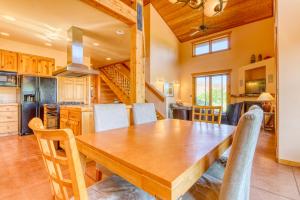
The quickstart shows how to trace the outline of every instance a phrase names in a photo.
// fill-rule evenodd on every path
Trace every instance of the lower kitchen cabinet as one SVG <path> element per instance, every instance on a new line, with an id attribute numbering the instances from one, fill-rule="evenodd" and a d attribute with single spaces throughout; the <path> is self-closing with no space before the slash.
<path id="1" fill-rule="evenodd" d="M 60 109 L 60 128 L 62 129 L 66 128 L 70 128 L 73 132 L 75 136 L 84 134 L 93 133 L 94 133 L 94 125 L 93 108 L 90 106 L 61 106 Z"/>
<path id="2" fill-rule="evenodd" d="M 18 132 L 18 104 L 0 104 L 0 135 L 8 135 L 17 134 Z"/>

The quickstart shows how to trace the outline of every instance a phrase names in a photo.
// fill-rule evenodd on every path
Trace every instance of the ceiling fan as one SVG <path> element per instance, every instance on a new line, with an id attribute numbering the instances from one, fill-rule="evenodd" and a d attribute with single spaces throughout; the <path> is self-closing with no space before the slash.
<path id="1" fill-rule="evenodd" d="M 202 22 L 198 27 L 194 27 L 191 29 L 195 31 L 189 35 L 192 37 L 198 34 L 199 33 L 206 33 L 208 30 L 220 28 L 222 27 L 213 27 L 209 26 L 206 24 L 205 23 L 205 15 L 203 11 L 202 16 Z"/>

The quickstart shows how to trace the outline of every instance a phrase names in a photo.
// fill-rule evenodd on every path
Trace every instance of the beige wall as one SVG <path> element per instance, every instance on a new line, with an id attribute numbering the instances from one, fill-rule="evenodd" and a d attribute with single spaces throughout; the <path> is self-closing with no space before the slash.
<path id="1" fill-rule="evenodd" d="M 195 57 L 192 57 L 192 41 L 187 42 L 180 44 L 180 64 L 181 68 L 180 72 L 181 84 L 181 98 L 183 102 L 192 103 L 192 80 L 191 73 L 203 72 L 227 69 L 232 69 L 231 94 L 238 94 L 238 69 L 243 66 L 249 64 L 251 55 L 254 54 L 258 55 L 258 54 L 274 56 L 274 18 L 270 18 L 264 20 L 238 27 L 225 32 L 232 31 L 231 38 L 231 50 L 212 54 Z"/>
<path id="2" fill-rule="evenodd" d="M 179 77 L 179 59 L 179 41 L 171 30 L 154 8 L 150 3 L 145 8 L 145 25 L 146 33 L 148 29 L 150 34 L 146 34 L 147 49 L 148 51 L 148 66 L 146 66 L 146 80 L 149 80 L 151 84 L 155 85 L 158 90 L 162 91 L 164 82 L 171 82 L 178 83 L 180 78 Z M 179 95 L 179 91 L 178 84 L 176 84 L 175 89 L 176 95 Z"/>
<path id="3" fill-rule="evenodd" d="M 294 161 L 300 163 L 300 129 L 299 125 L 300 119 L 300 95 L 299 91 L 300 83 L 300 36 L 300 27 L 296 22 L 300 16 L 299 7 L 300 9 L 300 1 L 294 1 L 278 0 L 278 55 L 279 89 L 279 148 L 278 155 L 279 159 Z"/>

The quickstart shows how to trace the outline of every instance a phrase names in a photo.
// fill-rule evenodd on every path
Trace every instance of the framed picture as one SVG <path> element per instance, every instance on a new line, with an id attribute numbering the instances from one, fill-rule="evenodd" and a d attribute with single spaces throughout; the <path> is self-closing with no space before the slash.
<path id="1" fill-rule="evenodd" d="M 164 83 L 164 94 L 168 97 L 174 97 L 174 84 L 172 83 Z"/>

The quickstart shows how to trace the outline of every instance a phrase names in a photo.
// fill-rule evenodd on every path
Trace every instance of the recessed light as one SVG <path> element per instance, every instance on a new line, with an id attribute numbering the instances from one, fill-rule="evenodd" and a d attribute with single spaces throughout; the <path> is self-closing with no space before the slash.
<path id="1" fill-rule="evenodd" d="M 6 15 L 3 15 L 2 17 L 7 20 L 10 21 L 16 21 L 16 19 L 14 17 Z"/>
<path id="2" fill-rule="evenodd" d="M 93 43 L 94 46 L 99 46 L 99 43 L 95 43 L 97 42 Z"/>
<path id="3" fill-rule="evenodd" d="M 107 60 L 108 61 L 112 60 L 113 59 L 109 57 L 105 59 Z"/>
<path id="4" fill-rule="evenodd" d="M 50 43 L 45 43 L 45 45 L 50 47 L 51 46 L 53 45 Z"/>
<path id="5" fill-rule="evenodd" d="M 119 35 L 124 35 L 125 34 L 124 30 L 118 29 L 117 31 L 116 29 L 116 34 Z"/>
<path id="6" fill-rule="evenodd" d="M 0 33 L 2 36 L 6 36 L 9 37 L 11 35 L 8 33 L 4 32 L 0 32 Z"/>

